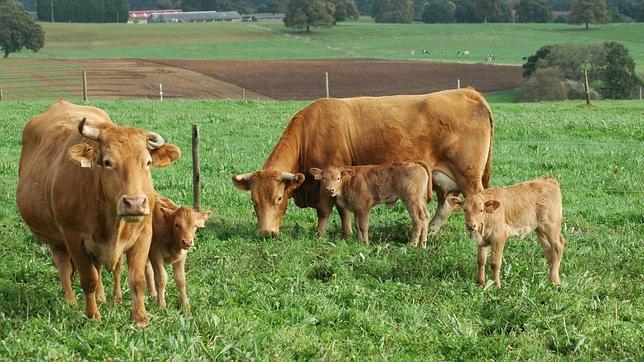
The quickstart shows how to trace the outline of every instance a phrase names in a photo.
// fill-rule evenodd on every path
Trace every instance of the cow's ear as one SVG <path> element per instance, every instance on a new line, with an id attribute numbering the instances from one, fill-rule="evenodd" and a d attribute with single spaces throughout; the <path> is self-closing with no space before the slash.
<path id="1" fill-rule="evenodd" d="M 486 201 L 484 205 L 485 206 L 485 210 L 487 213 L 491 213 L 495 211 L 500 205 L 500 202 L 496 200 L 488 200 L 490 201 Z"/>
<path id="2" fill-rule="evenodd" d="M 251 184 L 251 178 L 253 174 L 254 173 L 249 173 L 245 174 L 232 176 L 232 180 L 234 184 L 238 189 L 242 191 L 246 191 L 250 190 Z"/>
<path id="3" fill-rule="evenodd" d="M 205 227 L 205 222 L 212 214 L 212 212 L 210 211 L 202 211 L 197 213 L 197 218 L 196 223 L 197 227 L 201 227 L 201 228 Z"/>
<path id="4" fill-rule="evenodd" d="M 300 173 L 296 173 L 294 178 L 292 180 L 286 181 L 285 182 L 287 186 L 286 185 L 285 191 L 285 195 L 289 195 L 297 188 L 302 185 L 305 180 L 305 178 L 304 174 Z"/>
<path id="5" fill-rule="evenodd" d="M 177 146 L 170 144 L 164 144 L 163 146 L 151 150 L 150 153 L 152 157 L 152 163 L 154 167 L 162 168 L 179 159 L 181 155 L 181 151 Z"/>
<path id="6" fill-rule="evenodd" d="M 308 171 L 311 173 L 315 180 L 321 180 L 322 178 L 323 171 L 321 169 L 317 168 L 312 168 Z"/>
<path id="7" fill-rule="evenodd" d="M 355 169 L 351 168 L 344 168 L 346 169 L 342 169 L 341 174 L 343 178 L 350 178 L 354 176 L 355 174 Z"/>
<path id="8" fill-rule="evenodd" d="M 461 201 L 458 197 L 453 196 L 449 196 L 447 199 L 447 201 L 451 206 L 453 211 L 459 211 L 462 207 L 463 203 L 462 199 Z"/>
<path id="9" fill-rule="evenodd" d="M 69 148 L 68 155 L 69 160 L 85 168 L 89 168 L 96 165 L 96 156 L 97 152 L 96 148 L 88 144 L 77 144 Z"/>

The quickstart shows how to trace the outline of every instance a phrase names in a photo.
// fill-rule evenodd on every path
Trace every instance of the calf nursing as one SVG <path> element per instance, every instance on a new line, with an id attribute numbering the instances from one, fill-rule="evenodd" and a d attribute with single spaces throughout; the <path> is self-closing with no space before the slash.
<path id="1" fill-rule="evenodd" d="M 476 240 L 478 247 L 478 266 L 477 283 L 485 284 L 485 270 L 488 248 L 492 246 L 492 269 L 496 287 L 500 287 L 500 270 L 505 242 L 509 236 L 517 236 L 522 239 L 530 232 L 535 231 L 542 246 L 550 268 L 550 279 L 555 284 L 560 284 L 559 269 L 565 241 L 560 231 L 562 222 L 562 197 L 558 181 L 553 176 L 540 179 L 533 180 L 502 188 L 493 188 L 468 196 L 463 200 L 453 197 L 448 198 L 448 202 L 456 209 L 462 208 L 465 214 L 466 226 L 472 238 Z"/>
<path id="2" fill-rule="evenodd" d="M 432 186 L 431 171 L 424 161 L 414 162 L 392 162 L 381 165 L 358 166 L 348 167 L 330 167 L 324 170 L 311 167 L 310 172 L 316 180 L 321 180 L 321 188 L 331 196 L 339 206 L 355 213 L 358 237 L 365 245 L 369 244 L 368 230 L 370 213 L 373 207 L 378 204 L 386 204 L 391 206 L 399 199 L 404 203 L 413 221 L 413 233 L 410 244 L 426 247 L 429 216 L 426 203 L 431 200 Z"/>

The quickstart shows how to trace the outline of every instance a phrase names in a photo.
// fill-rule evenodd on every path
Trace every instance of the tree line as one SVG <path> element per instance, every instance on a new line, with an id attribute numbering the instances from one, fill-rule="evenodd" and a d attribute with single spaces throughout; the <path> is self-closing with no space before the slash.
<path id="1" fill-rule="evenodd" d="M 124 23 L 128 21 L 129 4 L 127 0 L 38 0 L 36 8 L 38 19 L 42 21 L 66 22 L 85 23 Z"/>

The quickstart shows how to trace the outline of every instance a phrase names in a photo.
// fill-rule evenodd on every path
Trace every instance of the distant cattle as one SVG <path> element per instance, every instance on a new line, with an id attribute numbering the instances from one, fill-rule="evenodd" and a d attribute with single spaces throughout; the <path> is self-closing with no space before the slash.
<path id="1" fill-rule="evenodd" d="M 560 284 L 559 267 L 562 258 L 565 239 L 561 233 L 562 215 L 562 197 L 558 181 L 552 177 L 528 181 L 507 187 L 488 189 L 476 194 L 468 195 L 463 202 L 455 197 L 448 198 L 448 202 L 455 208 L 462 208 L 465 214 L 466 226 L 472 237 L 476 240 L 478 247 L 478 268 L 477 283 L 485 284 L 485 269 L 488 247 L 492 246 L 492 268 L 496 287 L 500 287 L 500 270 L 505 242 L 509 236 L 517 236 L 523 238 L 530 232 L 535 231 L 543 248 L 550 267 L 550 279 L 555 284 Z"/>
<path id="2" fill-rule="evenodd" d="M 160 135 L 140 129 L 115 125 L 105 112 L 95 107 L 81 106 L 59 101 L 42 114 L 35 117 L 24 126 L 17 192 L 17 202 L 20 213 L 35 236 L 50 247 L 68 303 L 77 304 L 71 286 L 72 265 L 79 274 L 85 297 L 85 312 L 88 317 L 97 319 L 101 316 L 96 304 L 96 293 L 99 282 L 98 268 L 102 265 L 113 271 L 124 252 L 128 257 L 128 281 L 132 296 L 132 318 L 140 326 L 148 325 L 148 319 L 144 304 L 145 270 L 152 234 L 152 220 L 151 211 L 154 207 L 155 194 L 149 168 L 167 166 L 180 157 L 180 151 L 176 146 L 164 143 Z"/>
<path id="3" fill-rule="evenodd" d="M 433 189 L 437 191 L 439 205 L 436 214 L 430 223 L 430 229 L 438 230 L 449 215 L 451 208 L 446 201 L 448 194 L 459 191 L 466 195 L 477 193 L 489 185 L 493 132 L 492 113 L 485 99 L 473 89 L 460 89 L 421 95 L 410 95 L 337 99 L 320 99 L 296 113 L 264 164 L 262 170 L 233 176 L 233 183 L 241 190 L 249 190 L 257 218 L 259 231 L 266 234 L 279 233 L 280 222 L 285 212 L 288 198 L 292 196 L 299 207 L 313 207 L 317 209 L 319 234 L 324 235 L 334 201 L 320 187 L 319 182 L 304 174 L 314 167 L 322 169 L 332 165 L 341 166 L 380 164 L 393 161 L 424 160 L 433 171 Z M 344 235 L 351 234 L 350 218 L 347 210 L 339 207 Z"/>
<path id="4" fill-rule="evenodd" d="M 412 245 L 426 247 L 429 215 L 426 204 L 431 200 L 431 171 L 424 161 L 416 162 L 392 162 L 381 165 L 355 166 L 351 167 L 346 166 L 341 168 L 331 167 L 324 170 L 313 167 L 310 171 L 315 180 L 321 181 L 321 186 L 335 201 L 341 207 L 355 213 L 358 237 L 365 245 L 369 245 L 369 216 L 373 207 L 378 204 L 385 204 L 392 206 L 399 199 L 405 204 L 413 223 Z"/>

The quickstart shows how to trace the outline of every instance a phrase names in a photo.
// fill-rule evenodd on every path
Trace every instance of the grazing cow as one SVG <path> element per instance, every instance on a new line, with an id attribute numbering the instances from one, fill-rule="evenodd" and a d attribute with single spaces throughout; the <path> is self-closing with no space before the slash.
<path id="1" fill-rule="evenodd" d="M 165 264 L 172 264 L 174 279 L 180 295 L 180 304 L 182 308 L 188 307 L 185 278 L 185 263 L 188 251 L 193 246 L 197 228 L 204 227 L 204 223 L 211 215 L 212 211 L 196 211 L 192 208 L 180 207 L 169 199 L 158 194 L 153 213 L 153 234 L 150 249 L 148 265 L 146 267 L 146 276 L 151 297 L 157 296 L 158 305 L 162 307 L 166 307 L 165 290 L 167 282 L 167 274 L 164 267 Z"/>
<path id="2" fill-rule="evenodd" d="M 386 204 L 392 208 L 396 200 L 401 200 L 405 205 L 413 222 L 413 233 L 410 244 L 417 246 L 426 247 L 429 215 L 426 204 L 431 200 L 431 171 L 424 161 L 414 162 L 392 162 L 381 165 L 376 165 L 345 167 L 340 168 L 330 167 L 324 170 L 311 167 L 310 172 L 316 180 L 321 181 L 321 186 L 330 196 L 335 198 L 335 202 L 341 207 L 355 213 L 358 237 L 365 245 L 369 245 L 368 229 L 369 225 L 369 216 L 373 207 L 378 204 Z"/>
<path id="3" fill-rule="evenodd" d="M 470 54 L 469 50 L 465 50 L 461 53 L 465 56 L 469 56 Z"/>
<path id="4" fill-rule="evenodd" d="M 468 195 L 463 202 L 455 197 L 448 198 L 448 202 L 456 209 L 462 208 L 465 214 L 466 226 L 472 238 L 476 240 L 478 247 L 478 269 L 477 282 L 481 285 L 485 284 L 485 269 L 488 247 L 492 245 L 492 268 L 496 287 L 500 289 L 500 270 L 505 242 L 509 236 L 517 236 L 522 239 L 530 232 L 535 231 L 541 243 L 550 267 L 550 279 L 555 284 L 559 284 L 559 267 L 562 256 L 565 240 L 561 233 L 562 215 L 562 197 L 558 181 L 553 177 L 546 177 L 502 188 L 488 189 L 476 194 Z"/>
<path id="5" fill-rule="evenodd" d="M 78 272 L 85 297 L 85 314 L 92 319 L 101 318 L 96 303 L 96 294 L 99 281 L 97 266 L 102 265 L 112 272 L 125 252 L 128 263 L 128 281 L 132 295 L 132 317 L 137 325 L 144 326 L 149 323 L 144 303 L 145 267 L 152 235 L 152 219 L 150 211 L 154 208 L 155 193 L 149 168 L 167 166 L 180 157 L 180 150 L 174 145 L 166 144 L 158 134 L 135 128 L 115 125 L 104 111 L 94 107 L 74 105 L 61 100 L 26 124 L 23 133 L 17 192 L 17 204 L 23 219 L 37 238 L 49 246 L 60 277 L 66 300 L 73 305 L 77 303 L 71 287 L 72 265 Z"/>
<path id="6" fill-rule="evenodd" d="M 265 234 L 277 234 L 287 203 L 287 199 L 292 196 L 299 207 L 312 207 L 317 209 L 319 233 L 323 236 L 334 201 L 320 188 L 318 181 L 304 175 L 311 168 L 325 168 L 332 165 L 341 166 L 380 164 L 393 161 L 424 160 L 433 171 L 433 188 L 437 193 L 439 205 L 437 213 L 430 223 L 430 230 L 438 230 L 452 210 L 446 200 L 451 190 L 459 190 L 465 195 L 479 192 L 489 184 L 493 132 L 492 113 L 485 99 L 473 89 L 459 89 L 428 94 L 379 97 L 362 97 L 342 99 L 320 99 L 296 113 L 260 171 L 233 176 L 233 183 L 241 190 L 249 190 L 258 221 L 258 230 Z M 352 234 L 348 212 L 339 207 L 344 235 Z"/>

